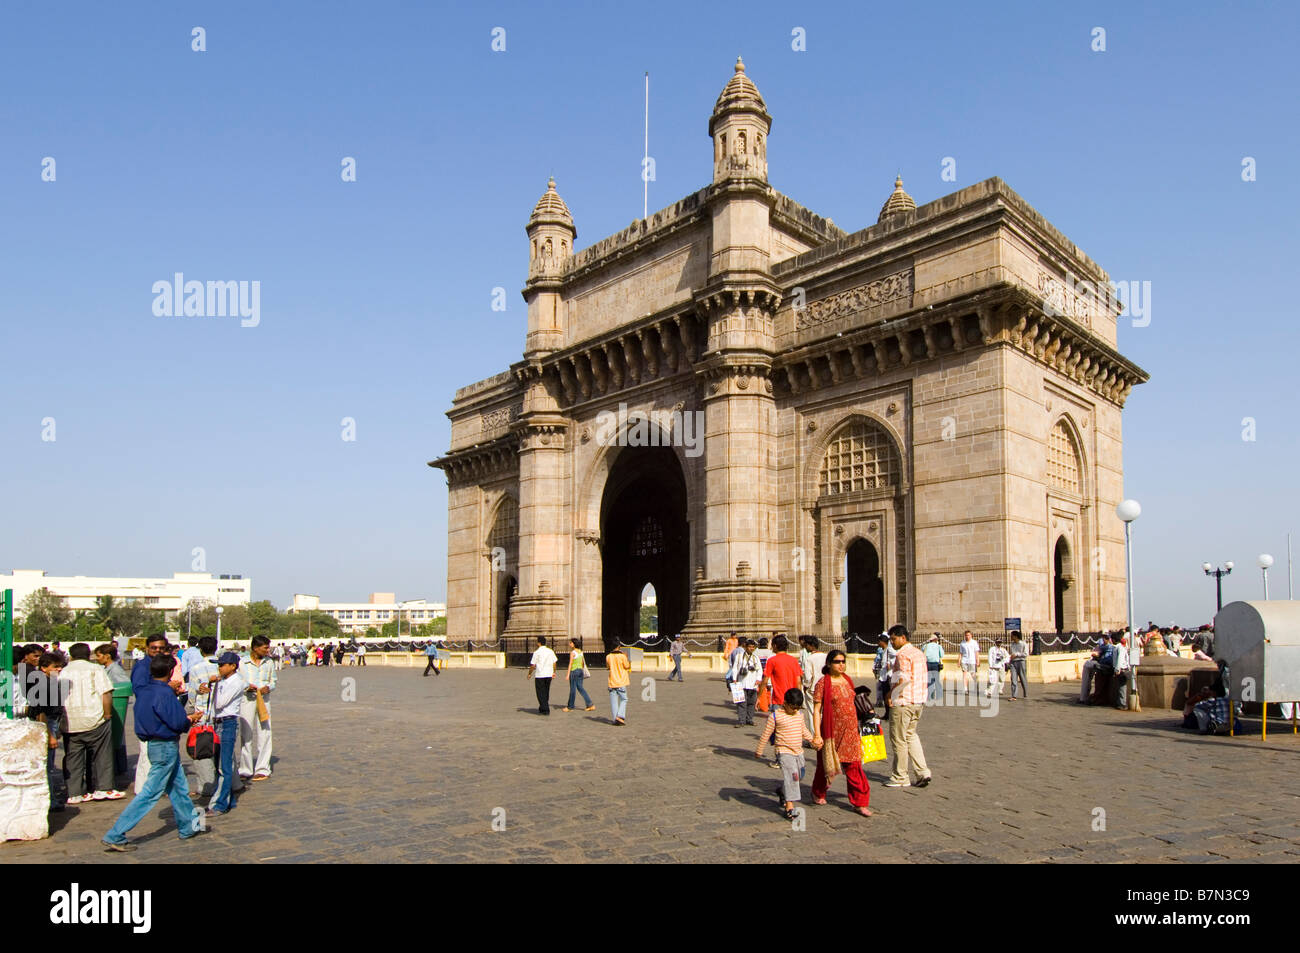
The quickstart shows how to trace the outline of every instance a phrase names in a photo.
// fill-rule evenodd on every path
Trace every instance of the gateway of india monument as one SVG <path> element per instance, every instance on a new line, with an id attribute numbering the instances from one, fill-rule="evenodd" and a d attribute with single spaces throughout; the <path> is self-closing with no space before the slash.
<path id="1" fill-rule="evenodd" d="M 1114 510 L 1123 497 L 1121 410 L 1132 387 L 1149 376 L 1116 351 L 1117 304 L 1104 271 L 997 177 L 917 207 L 898 179 L 873 226 L 850 234 L 771 187 L 767 174 L 771 115 L 739 60 L 709 116 L 713 181 L 698 191 L 579 252 L 574 219 L 552 180 L 528 219 L 527 329 L 521 359 L 504 372 L 457 390 L 451 407 L 451 450 L 434 462 L 449 481 L 447 635 L 524 651 L 535 636 L 584 638 L 589 649 L 637 639 L 642 590 L 654 584 L 660 632 L 712 643 L 720 635 L 814 634 L 835 645 L 849 632 L 872 636 L 897 621 L 914 630 L 1002 629 L 1005 617 L 1020 617 L 1025 631 L 1088 631 L 1122 626 L 1126 620 L 1123 527 Z"/>

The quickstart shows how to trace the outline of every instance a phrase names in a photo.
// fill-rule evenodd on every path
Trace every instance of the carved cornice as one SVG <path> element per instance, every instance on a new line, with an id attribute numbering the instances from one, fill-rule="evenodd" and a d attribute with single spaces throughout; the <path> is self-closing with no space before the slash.
<path id="1" fill-rule="evenodd" d="M 704 337 L 697 318 L 692 312 L 656 316 L 633 327 L 622 328 L 615 334 L 587 341 L 577 347 L 550 355 L 535 365 L 556 401 L 566 409 L 591 399 L 597 399 L 686 371 L 696 359 L 699 343 Z"/>
<path id="2" fill-rule="evenodd" d="M 698 309 L 708 317 L 729 313 L 739 309 L 755 307 L 772 312 L 778 308 L 782 300 L 782 291 L 763 276 L 761 284 L 737 284 L 727 283 L 715 288 L 708 289 L 696 296 L 695 300 Z"/>
<path id="3" fill-rule="evenodd" d="M 551 414 L 531 414 L 512 425 L 512 431 L 518 439 L 520 453 L 545 449 L 554 450 L 563 450 L 565 446 L 565 435 L 571 424 L 567 419 Z"/>
<path id="4" fill-rule="evenodd" d="M 1042 299 L 1020 285 L 1009 284 L 845 335 L 825 339 L 780 355 L 772 375 L 789 395 L 837 384 L 851 376 L 858 378 L 875 376 L 976 346 L 1008 345 L 1016 349 L 1122 407 L 1133 387 L 1149 379 L 1147 374 L 1069 316 L 1044 312 Z"/>
<path id="5" fill-rule="evenodd" d="M 770 377 L 772 369 L 771 356 L 760 353 L 731 353 L 715 355 L 697 370 L 697 378 L 703 383 L 706 398 L 724 396 L 731 394 L 773 394 L 773 384 Z"/>
<path id="6" fill-rule="evenodd" d="M 516 435 L 510 434 L 492 441 L 450 453 L 427 464 L 431 467 L 442 469 L 446 475 L 451 487 L 477 483 L 517 473 L 519 444 Z"/>

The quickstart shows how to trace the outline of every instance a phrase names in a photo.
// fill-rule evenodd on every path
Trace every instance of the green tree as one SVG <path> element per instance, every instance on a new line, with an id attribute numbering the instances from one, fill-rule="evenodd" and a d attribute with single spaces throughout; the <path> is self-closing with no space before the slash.
<path id="1" fill-rule="evenodd" d="M 97 598 L 95 609 L 91 610 L 89 617 L 92 623 L 101 627 L 107 632 L 116 634 L 120 628 L 120 618 L 126 606 L 118 603 L 112 595 L 105 595 Z"/>
<path id="2" fill-rule="evenodd" d="M 262 600 L 248 605 L 248 611 L 252 628 L 253 634 L 274 637 L 277 631 L 277 623 L 281 614 L 269 600 Z"/>
<path id="3" fill-rule="evenodd" d="M 22 603 L 23 627 L 23 637 L 28 641 L 46 642 L 55 640 L 64 641 L 55 632 L 56 628 L 63 627 L 65 632 L 70 632 L 73 616 L 62 597 L 53 594 L 48 589 L 42 588 L 29 594 Z"/>
<path id="4" fill-rule="evenodd" d="M 314 641 L 337 641 L 339 634 L 338 622 L 333 617 L 319 610 L 304 610 L 296 612 L 279 614 L 276 624 L 276 631 L 281 633 L 280 638 L 309 638 Z"/>
<path id="5" fill-rule="evenodd" d="M 420 639 L 446 635 L 446 617 L 441 617 L 415 627 L 412 638 Z"/>

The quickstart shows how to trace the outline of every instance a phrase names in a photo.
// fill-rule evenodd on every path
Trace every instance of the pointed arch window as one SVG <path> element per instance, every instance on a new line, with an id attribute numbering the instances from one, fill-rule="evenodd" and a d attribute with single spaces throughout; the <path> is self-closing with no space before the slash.
<path id="1" fill-rule="evenodd" d="M 866 490 L 889 488 L 898 484 L 900 477 L 899 461 L 891 438 L 880 426 L 866 421 L 856 421 L 841 430 L 831 442 L 823 457 L 819 474 L 819 496 L 827 496 Z"/>
<path id="2" fill-rule="evenodd" d="M 1047 477 L 1050 486 L 1076 495 L 1081 492 L 1081 482 L 1079 457 L 1075 443 L 1063 420 L 1059 420 L 1053 428 L 1049 436 L 1048 446 Z"/>

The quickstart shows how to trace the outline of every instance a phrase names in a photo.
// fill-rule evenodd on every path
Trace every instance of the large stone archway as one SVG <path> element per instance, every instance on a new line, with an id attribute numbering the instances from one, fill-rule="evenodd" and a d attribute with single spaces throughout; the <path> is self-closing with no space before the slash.
<path id="1" fill-rule="evenodd" d="M 639 631 L 640 597 L 646 583 L 653 584 L 658 603 L 659 632 L 669 636 L 685 626 L 690 606 L 689 533 L 686 480 L 672 448 L 665 447 L 629 447 L 621 450 L 610 471 L 601 501 L 601 596 L 602 638 L 607 649 L 617 642 L 627 644 L 636 641 Z"/>

